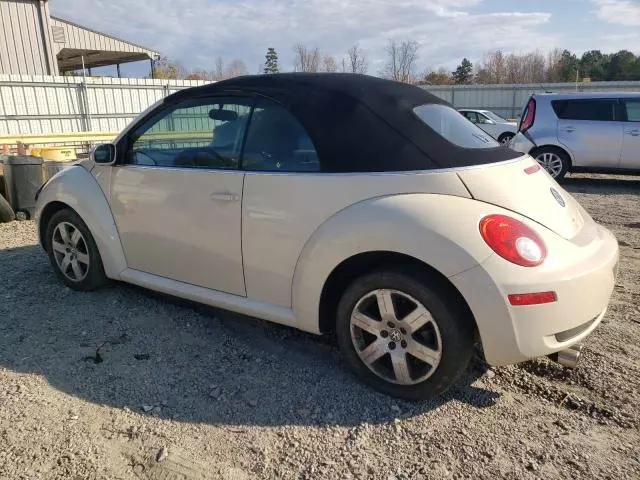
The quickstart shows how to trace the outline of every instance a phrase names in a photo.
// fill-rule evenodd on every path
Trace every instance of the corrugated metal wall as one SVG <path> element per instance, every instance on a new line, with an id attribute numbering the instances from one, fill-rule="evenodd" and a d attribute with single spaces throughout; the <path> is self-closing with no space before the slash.
<path id="1" fill-rule="evenodd" d="M 447 86 L 422 86 L 428 91 L 450 103 L 456 108 L 470 108 L 491 110 L 505 118 L 519 118 L 522 111 L 529 97 L 533 93 L 547 92 L 564 93 L 576 92 L 576 83 L 559 83 L 557 84 L 527 84 L 505 85 L 469 85 Z M 640 92 L 640 82 L 593 82 L 578 84 L 577 91 L 586 92 L 609 91 L 635 91 Z"/>
<path id="2" fill-rule="evenodd" d="M 0 4 L 0 74 L 22 73 L 27 74 L 49 74 L 58 72 L 57 62 L 50 46 L 51 44 L 48 6 L 46 2 L 42 2 L 30 0 L 18 0 L 6 1 L 2 0 Z"/>
<path id="3" fill-rule="evenodd" d="M 64 48 L 87 50 L 98 50 L 124 52 L 130 52 L 145 53 L 151 58 L 156 52 L 110 36 L 96 32 L 87 28 L 59 18 L 51 17 L 51 23 L 54 28 L 61 29 L 62 33 L 58 33 L 58 39 L 54 39 L 54 49 L 57 55 Z"/>
<path id="4" fill-rule="evenodd" d="M 156 101 L 178 90 L 207 83 L 202 81 L 100 78 L 87 78 L 86 85 L 81 77 L 10 75 L 0 75 L 0 135 L 16 135 L 82 132 L 88 131 L 117 132 L 121 130 L 137 115 Z"/>

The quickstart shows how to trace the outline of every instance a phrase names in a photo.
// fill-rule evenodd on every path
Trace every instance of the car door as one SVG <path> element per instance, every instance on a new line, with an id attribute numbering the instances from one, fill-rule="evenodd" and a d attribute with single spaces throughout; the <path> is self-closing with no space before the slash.
<path id="1" fill-rule="evenodd" d="M 129 268 L 190 284 L 238 295 L 245 295 L 241 245 L 241 211 L 244 175 L 238 167 L 245 130 L 252 108 L 253 99 L 236 97 L 213 97 L 204 99 L 186 99 L 166 107 L 145 120 L 120 141 L 117 148 L 122 161 L 114 167 L 111 183 L 111 206 Z"/>
<path id="2" fill-rule="evenodd" d="M 320 164 L 314 144 L 306 130 L 285 107 L 264 97 L 256 103 L 246 138 L 242 161 L 246 174 L 244 186 L 242 232 L 244 268 L 248 299 L 282 307 L 291 307 L 292 278 L 301 251 L 314 230 L 335 211 L 335 202 L 343 201 L 345 197 L 338 194 L 333 198 L 317 195 L 317 188 L 320 183 L 324 193 L 327 185 L 332 184 L 332 176 L 316 175 L 320 170 Z"/>
<path id="3" fill-rule="evenodd" d="M 623 131 L 622 122 L 616 120 L 614 113 L 616 109 L 617 99 L 572 99 L 568 100 L 552 100 L 552 106 L 558 117 L 557 132 L 558 139 L 572 153 L 574 166 L 583 167 L 606 168 L 618 168 L 620 161 Z"/>
<path id="4" fill-rule="evenodd" d="M 626 98 L 621 100 L 624 120 L 623 125 L 623 141 L 620 168 L 636 169 L 640 169 L 640 98 Z"/>

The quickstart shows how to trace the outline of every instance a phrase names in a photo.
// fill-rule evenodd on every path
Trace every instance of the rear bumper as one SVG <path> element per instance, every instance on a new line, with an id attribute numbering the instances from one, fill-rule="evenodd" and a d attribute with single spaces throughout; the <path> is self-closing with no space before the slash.
<path id="1" fill-rule="evenodd" d="M 597 226 L 597 238 L 587 250 L 586 255 L 576 255 L 575 263 L 562 265 L 552 259 L 547 269 L 529 269 L 512 265 L 496 255 L 472 269 L 455 276 L 450 279 L 462 293 L 476 318 L 487 362 L 493 365 L 511 364 L 554 353 L 580 342 L 598 326 L 605 314 L 614 288 L 618 261 L 618 245 L 614 236 L 605 228 Z M 541 292 L 554 291 L 557 295 L 557 302 L 530 306 L 511 306 L 507 299 L 508 294 Z"/>

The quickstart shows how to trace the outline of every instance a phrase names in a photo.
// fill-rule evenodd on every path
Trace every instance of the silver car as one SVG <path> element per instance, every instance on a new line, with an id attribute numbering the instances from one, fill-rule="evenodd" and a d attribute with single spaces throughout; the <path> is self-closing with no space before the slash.
<path id="1" fill-rule="evenodd" d="M 568 172 L 584 171 L 618 173 L 629 173 L 640 172 L 640 93 L 612 93 L 536 94 L 531 96 L 523 113 L 517 134 L 508 145 L 517 151 L 531 154 L 555 179 L 560 179 Z"/>
<path id="2" fill-rule="evenodd" d="M 501 143 L 506 144 L 515 136 L 518 126 L 517 122 L 512 122 L 503 118 L 488 110 L 466 109 L 457 110 L 469 120 Z"/>

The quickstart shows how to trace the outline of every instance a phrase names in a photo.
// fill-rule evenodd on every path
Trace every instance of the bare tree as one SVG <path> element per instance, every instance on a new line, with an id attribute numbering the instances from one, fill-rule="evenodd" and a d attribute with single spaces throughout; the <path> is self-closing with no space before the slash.
<path id="1" fill-rule="evenodd" d="M 318 48 L 308 49 L 305 45 L 299 44 L 294 45 L 294 71 L 299 72 L 318 72 L 320 68 L 321 55 Z"/>
<path id="2" fill-rule="evenodd" d="M 224 80 L 225 78 L 224 65 L 224 61 L 222 57 L 218 56 L 215 61 L 215 65 L 214 69 L 211 73 L 211 79 L 217 81 Z"/>
<path id="3" fill-rule="evenodd" d="M 322 70 L 325 72 L 333 73 L 338 71 L 338 65 L 333 57 L 329 55 L 325 55 L 323 58 L 323 66 Z"/>
<path id="4" fill-rule="evenodd" d="M 225 71 L 225 78 L 231 78 L 239 76 L 246 75 L 249 73 L 246 63 L 243 60 L 235 59 L 230 62 Z"/>
<path id="5" fill-rule="evenodd" d="M 239 59 L 233 59 L 226 67 L 223 57 L 216 57 L 214 70 L 209 74 L 209 78 L 215 81 L 219 81 L 243 75 L 247 75 L 249 73 L 248 68 L 245 62 Z"/>
<path id="6" fill-rule="evenodd" d="M 560 82 L 564 81 L 563 72 L 562 49 L 556 48 L 548 54 L 547 58 L 546 67 L 546 81 L 551 82 Z"/>
<path id="7" fill-rule="evenodd" d="M 415 66 L 418 56 L 419 45 L 416 41 L 410 40 L 405 40 L 398 44 L 396 40 L 390 40 L 387 47 L 388 61 L 383 72 L 385 77 L 401 82 L 410 83 L 413 81 Z"/>
<path id="8" fill-rule="evenodd" d="M 348 59 L 347 63 L 343 62 L 343 70 L 352 73 L 365 74 L 368 69 L 368 62 L 364 51 L 360 48 L 358 44 L 356 43 L 349 48 L 347 52 Z"/>
<path id="9" fill-rule="evenodd" d="M 210 76 L 209 72 L 205 70 L 201 69 L 195 69 L 185 76 L 186 81 L 187 80 L 209 80 Z"/>
<path id="10" fill-rule="evenodd" d="M 512 53 L 505 55 L 502 51 L 498 50 L 484 55 L 484 61 L 476 71 L 476 83 L 539 83 L 544 81 L 548 76 L 550 65 L 558 60 L 546 60 L 543 54 L 538 51 L 520 54 Z M 555 58 L 559 58 L 560 54 L 559 52 Z"/>

